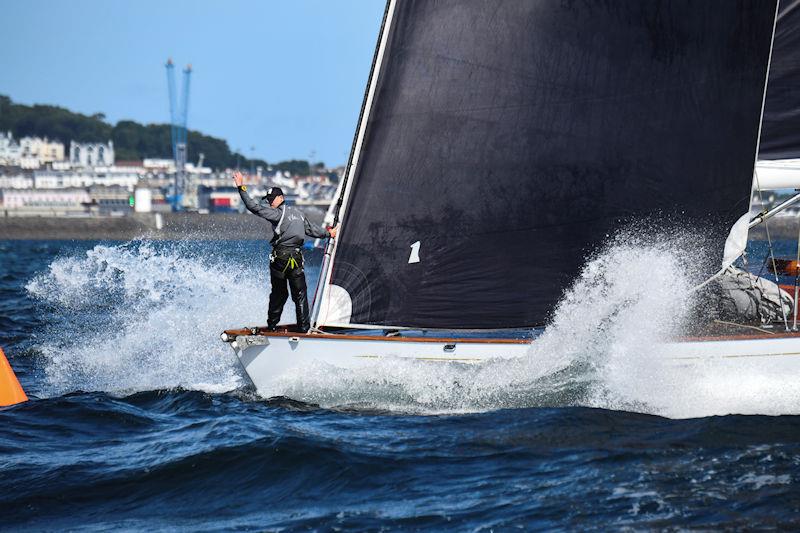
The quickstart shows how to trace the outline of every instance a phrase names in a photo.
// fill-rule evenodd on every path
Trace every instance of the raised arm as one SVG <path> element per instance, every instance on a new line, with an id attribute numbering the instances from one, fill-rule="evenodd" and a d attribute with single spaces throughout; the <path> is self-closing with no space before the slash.
<path id="1" fill-rule="evenodd" d="M 253 200 L 247 192 L 246 186 L 243 183 L 243 176 L 239 171 L 233 173 L 233 178 L 241 198 L 246 208 L 251 212 L 260 217 L 272 222 L 279 223 L 282 214 L 281 210 L 267 205 L 263 205 Z"/>

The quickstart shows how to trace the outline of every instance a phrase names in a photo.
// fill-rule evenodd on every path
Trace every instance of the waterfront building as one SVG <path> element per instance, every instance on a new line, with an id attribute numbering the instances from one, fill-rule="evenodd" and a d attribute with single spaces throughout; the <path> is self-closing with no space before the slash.
<path id="1" fill-rule="evenodd" d="M 198 187 L 197 200 L 198 208 L 210 212 L 236 212 L 240 210 L 241 197 L 235 187 L 230 186 L 215 188 L 204 186 Z M 267 193 L 266 191 L 251 190 L 251 195 L 258 197 Z"/>
<path id="2" fill-rule="evenodd" d="M 110 140 L 106 143 L 80 143 L 73 141 L 70 142 L 70 161 L 73 166 L 82 167 L 107 166 L 114 165 L 115 157 L 113 142 Z"/>
<path id="3" fill-rule="evenodd" d="M 34 171 L 34 187 L 41 188 L 91 187 L 96 185 L 109 186 L 120 186 L 132 191 L 144 173 L 143 167 L 130 167 L 109 166 L 105 167 L 85 168 L 74 168 L 66 170 L 46 169 Z"/>
<path id="4" fill-rule="evenodd" d="M 31 176 L 23 174 L 18 174 L 16 175 L 0 175 L 0 189 L 29 189 L 34 187 L 34 181 Z"/>
<path id="5" fill-rule="evenodd" d="M 7 166 L 19 166 L 21 155 L 21 146 L 14 140 L 10 131 L 6 132 L 0 132 L 0 165 Z"/>
<path id="6" fill-rule="evenodd" d="M 131 212 L 133 208 L 133 193 L 125 187 L 115 186 L 96 185 L 89 188 L 90 206 L 90 212 L 102 215 L 123 215 Z"/>
<path id="7" fill-rule="evenodd" d="M 170 159 L 154 158 L 145 158 L 143 161 L 143 167 L 151 172 L 168 174 L 172 173 L 174 174 L 176 170 L 174 160 Z"/>
<path id="8" fill-rule="evenodd" d="M 94 186 L 89 188 L 29 189 L 4 189 L 0 190 L 1 205 L 6 214 L 17 215 L 30 215 L 54 216 L 77 215 L 86 213 L 104 215 L 123 215 L 132 211 L 132 193 L 123 187 L 115 186 Z"/>
<path id="9" fill-rule="evenodd" d="M 0 190 L 0 197 L 2 197 L 2 207 L 8 213 L 39 215 L 60 215 L 80 213 L 86 211 L 86 207 L 91 201 L 88 189 L 70 189 L 6 189 Z"/>
<path id="10" fill-rule="evenodd" d="M 63 143 L 56 141 L 51 141 L 47 138 L 33 137 L 25 137 L 20 140 L 21 158 L 25 158 L 34 159 L 38 161 L 37 167 L 42 164 L 64 160 L 65 152 L 65 148 Z"/>

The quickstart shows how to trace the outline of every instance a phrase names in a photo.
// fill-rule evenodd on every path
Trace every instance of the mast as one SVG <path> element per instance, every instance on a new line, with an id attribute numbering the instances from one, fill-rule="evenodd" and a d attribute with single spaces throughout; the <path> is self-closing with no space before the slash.
<path id="1" fill-rule="evenodd" d="M 343 174 L 343 183 L 334 214 L 333 227 L 337 226 L 341 218 L 342 211 L 346 204 L 348 199 L 366 131 L 369 114 L 372 104 L 382 61 L 386 49 L 386 45 L 396 2 L 396 0 L 388 0 L 385 9 L 378 40 L 374 54 L 367 85 L 358 120 L 358 125 L 356 130 L 347 165 Z M 330 273 L 339 237 L 335 239 L 329 239 L 326 245 L 319 280 L 315 292 L 311 317 L 311 328 L 315 330 L 325 289 L 330 280 Z"/>

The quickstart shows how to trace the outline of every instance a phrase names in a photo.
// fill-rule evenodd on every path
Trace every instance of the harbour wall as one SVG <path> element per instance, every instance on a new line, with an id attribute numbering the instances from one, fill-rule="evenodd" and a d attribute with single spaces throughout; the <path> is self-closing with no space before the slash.
<path id="1" fill-rule="evenodd" d="M 32 217 L 12 216 L 0 217 L 0 240 L 128 240 L 142 238 L 161 240 L 183 240 L 187 239 L 210 240 L 251 240 L 268 239 L 272 236 L 271 225 L 267 221 L 248 213 L 242 214 L 234 213 L 204 214 L 179 213 L 146 213 L 123 216 L 89 217 L 52 217 L 40 216 Z M 324 214 L 320 209 L 303 209 L 310 222 L 321 223 Z"/>
<path id="2" fill-rule="evenodd" d="M 270 223 L 248 213 L 225 213 L 209 214 L 169 213 L 145 213 L 122 216 L 89 217 L 51 216 L 0 216 L 0 240 L 129 240 L 139 238 L 170 240 L 190 239 L 209 240 L 256 240 L 269 238 L 271 234 Z M 774 239 L 797 240 L 799 220 L 791 217 L 776 217 L 769 221 L 770 236 Z M 303 213 L 314 223 L 320 224 L 325 213 L 317 208 L 304 208 Z M 767 240 L 763 224 L 749 231 L 752 240 Z"/>

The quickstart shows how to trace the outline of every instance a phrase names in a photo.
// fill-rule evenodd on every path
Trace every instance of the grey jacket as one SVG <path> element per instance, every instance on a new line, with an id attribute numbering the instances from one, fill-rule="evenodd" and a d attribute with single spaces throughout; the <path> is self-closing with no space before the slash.
<path id="1" fill-rule="evenodd" d="M 277 208 L 273 208 L 264 201 L 258 202 L 252 199 L 246 191 L 239 187 L 239 194 L 247 209 L 256 215 L 269 221 L 273 227 L 273 236 L 270 242 L 275 247 L 289 247 L 302 246 L 306 235 L 315 238 L 325 238 L 330 235 L 327 230 L 310 223 L 297 208 L 283 204 Z"/>

